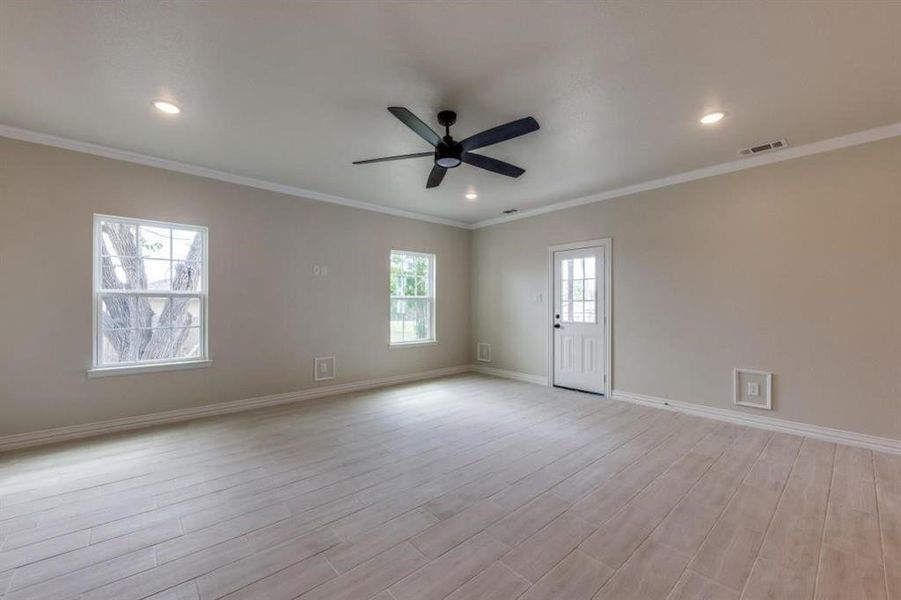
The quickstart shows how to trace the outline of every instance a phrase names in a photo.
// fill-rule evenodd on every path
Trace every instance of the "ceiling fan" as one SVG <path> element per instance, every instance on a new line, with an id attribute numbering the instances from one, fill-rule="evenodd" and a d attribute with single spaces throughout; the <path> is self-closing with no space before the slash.
<path id="1" fill-rule="evenodd" d="M 426 188 L 437 187 L 442 181 L 448 169 L 458 167 L 462 162 L 516 179 L 526 171 L 514 165 L 470 151 L 508 140 L 538 130 L 540 124 L 532 117 L 527 117 L 489 129 L 457 142 L 451 137 L 449 129 L 456 121 L 456 113 L 445 109 L 437 114 L 438 123 L 446 129 L 444 138 L 405 107 L 389 107 L 388 110 L 397 118 L 434 147 L 434 151 L 424 152 L 357 161 L 352 164 L 364 164 L 432 156 L 435 160 L 427 181 Z"/>

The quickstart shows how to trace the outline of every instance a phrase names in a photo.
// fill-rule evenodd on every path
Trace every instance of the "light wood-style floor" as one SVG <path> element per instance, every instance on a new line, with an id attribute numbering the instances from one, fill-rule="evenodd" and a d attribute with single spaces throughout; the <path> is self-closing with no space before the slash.
<path id="1" fill-rule="evenodd" d="M 665 599 L 708 600 L 901 598 L 901 457 L 737 426 L 570 392 L 475 375 L 468 375 L 0 456 L 0 596 L 3 600 L 260 599 L 342 600 Z"/>

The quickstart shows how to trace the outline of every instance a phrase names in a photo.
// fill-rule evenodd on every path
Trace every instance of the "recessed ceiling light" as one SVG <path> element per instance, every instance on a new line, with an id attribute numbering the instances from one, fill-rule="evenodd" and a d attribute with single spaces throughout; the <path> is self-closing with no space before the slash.
<path id="1" fill-rule="evenodd" d="M 475 200 L 479 197 L 478 196 L 475 192 L 469 192 L 465 194 L 465 198 L 470 201 Z"/>
<path id="2" fill-rule="evenodd" d="M 725 115 L 723 112 L 712 112 L 703 116 L 699 121 L 703 124 L 708 125 L 716 123 L 723 119 Z"/>
<path id="3" fill-rule="evenodd" d="M 160 111 L 167 114 L 177 114 L 181 112 L 181 109 L 176 105 L 166 101 L 158 100 L 154 101 L 153 105 Z"/>

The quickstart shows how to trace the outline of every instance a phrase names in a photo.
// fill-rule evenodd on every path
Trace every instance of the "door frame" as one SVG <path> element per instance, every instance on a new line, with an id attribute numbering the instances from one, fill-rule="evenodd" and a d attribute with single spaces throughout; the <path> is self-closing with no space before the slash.
<path id="1" fill-rule="evenodd" d="M 604 336 L 605 354 L 604 375 L 605 379 L 604 388 L 604 397 L 610 397 L 613 386 L 612 357 L 612 238 L 598 239 L 552 245 L 548 247 L 548 274 L 547 279 L 548 285 L 547 340 L 547 350 L 548 370 L 547 385 L 553 387 L 554 383 L 554 325 L 555 291 L 555 263 L 554 254 L 558 251 L 574 250 L 592 247 L 602 247 L 604 251 Z"/>

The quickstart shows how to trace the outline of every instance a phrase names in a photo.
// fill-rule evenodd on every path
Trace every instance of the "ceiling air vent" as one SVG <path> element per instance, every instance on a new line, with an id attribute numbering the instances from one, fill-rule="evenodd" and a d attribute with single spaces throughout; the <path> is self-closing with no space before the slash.
<path id="1" fill-rule="evenodd" d="M 749 156 L 772 151 L 783 149 L 789 145 L 785 138 L 777 140 L 771 141 L 746 148 L 740 149 L 737 153 L 742 156 Z"/>

